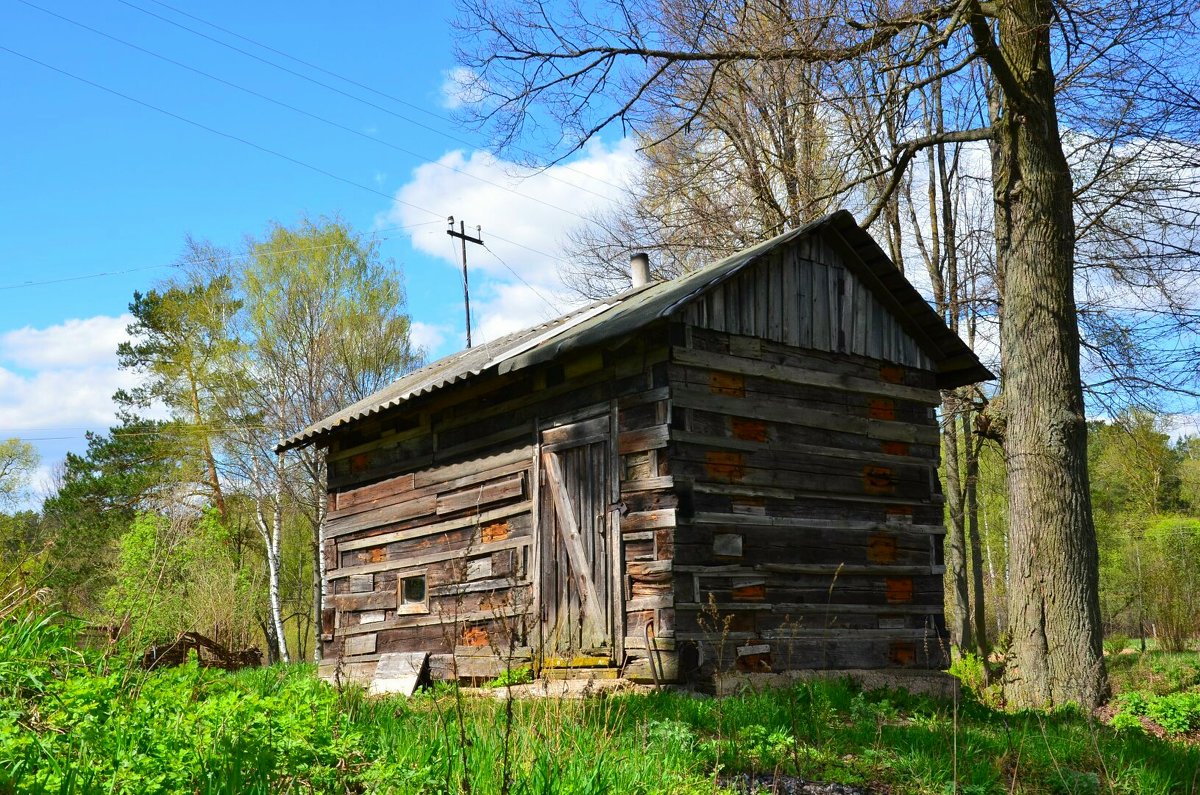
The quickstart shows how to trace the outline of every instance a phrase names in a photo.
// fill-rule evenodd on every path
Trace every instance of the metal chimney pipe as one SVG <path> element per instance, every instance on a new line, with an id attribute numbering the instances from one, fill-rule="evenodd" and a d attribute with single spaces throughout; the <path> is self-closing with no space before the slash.
<path id="1" fill-rule="evenodd" d="M 651 280 L 649 258 L 647 254 L 643 252 L 632 254 L 630 263 L 631 271 L 632 287 L 637 288 L 647 285 Z"/>

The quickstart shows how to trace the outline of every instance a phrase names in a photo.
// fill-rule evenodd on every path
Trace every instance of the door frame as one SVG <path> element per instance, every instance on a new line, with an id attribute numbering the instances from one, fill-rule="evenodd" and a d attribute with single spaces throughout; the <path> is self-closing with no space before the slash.
<path id="1" fill-rule="evenodd" d="M 546 657 L 545 622 L 542 611 L 547 599 L 558 599 L 557 594 L 543 593 L 543 562 L 548 531 L 544 526 L 541 507 L 544 472 L 543 454 L 579 446 L 579 441 L 543 444 L 543 432 L 604 418 L 608 419 L 606 432 L 592 437 L 588 444 L 603 440 L 607 444 L 608 474 L 607 509 L 605 513 L 604 550 L 612 562 L 608 596 L 610 619 L 606 628 L 614 665 L 620 668 L 624 663 L 625 600 L 623 546 L 621 539 L 620 484 L 620 464 L 618 442 L 618 408 L 616 399 L 535 422 L 535 439 L 533 453 L 532 513 L 534 518 L 533 539 L 533 576 L 534 588 L 533 613 L 539 645 L 538 657 Z"/>

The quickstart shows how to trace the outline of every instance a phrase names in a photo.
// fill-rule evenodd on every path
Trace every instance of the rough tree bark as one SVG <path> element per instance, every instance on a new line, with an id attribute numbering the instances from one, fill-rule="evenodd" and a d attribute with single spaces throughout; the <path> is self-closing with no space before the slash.
<path id="1" fill-rule="evenodd" d="M 971 30 L 999 85 L 999 111 L 992 143 L 994 205 L 997 264 L 1003 276 L 1005 321 L 1001 328 L 1001 364 L 1007 407 L 1005 447 L 1009 496 L 1009 625 L 1013 640 L 1006 669 L 1005 693 L 1013 706 L 1051 706 L 1074 701 L 1087 708 L 1098 706 L 1107 694 L 1098 597 L 1098 554 L 1091 510 L 1086 453 L 1086 424 L 1080 376 L 1079 339 L 1073 283 L 1074 259 L 1073 185 L 1058 128 L 1050 36 L 1055 11 L 1049 0 L 1008 0 L 997 4 L 999 42 L 995 41 L 977 3 Z"/>

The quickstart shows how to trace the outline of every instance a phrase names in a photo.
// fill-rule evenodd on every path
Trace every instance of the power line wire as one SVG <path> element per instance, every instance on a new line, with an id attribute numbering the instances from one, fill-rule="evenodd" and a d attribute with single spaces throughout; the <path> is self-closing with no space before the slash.
<path id="1" fill-rule="evenodd" d="M 448 217 L 448 213 L 440 212 L 403 200 L 384 192 L 238 136 L 212 127 L 73 73 L 7 47 L 0 45 L 0 50 L 100 90 L 223 138 L 241 143 L 254 149 L 299 166 L 335 180 L 394 202 L 440 218 Z M 555 261 L 556 256 L 516 241 L 492 234 L 494 238 Z"/>
<path id="2" fill-rule="evenodd" d="M 174 262 L 115 271 L 106 271 L 47 280 L 19 282 L 7 285 L 0 285 L 0 291 L 70 282 L 158 269 L 178 267 L 186 263 Z M 304 246 L 280 251 L 272 251 L 273 254 L 281 254 L 312 251 L 340 246 L 341 242 L 332 244 Z M 441 221 L 434 220 L 411 225 L 387 227 L 375 232 L 396 231 L 427 226 Z M 228 265 L 236 262 L 249 260 L 253 255 L 245 254 L 216 258 Z M 388 236 L 381 236 L 375 233 L 366 242 L 377 242 L 392 239 Z"/>
<path id="3" fill-rule="evenodd" d="M 383 192 L 328 171 L 324 169 L 230 133 L 220 130 L 88 79 L 7 47 L 0 45 L 0 51 L 4 51 L 28 61 L 98 89 L 226 139 L 232 140 L 346 184 L 359 188 L 420 211 L 437 216 L 446 215 L 402 200 Z"/>
<path id="4" fill-rule="evenodd" d="M 400 113 L 281 65 L 163 16 L 126 0 L 116 0 L 121 4 L 173 26 L 239 53 L 274 68 L 415 125 L 445 138 L 475 149 L 485 149 L 476 143 L 411 118 Z M 451 123 L 456 123 L 453 119 L 430 111 L 396 96 L 381 91 L 230 30 L 197 16 L 156 0 L 149 0 L 158 5 L 266 50 L 274 53 L 390 100 Z M 614 188 L 625 190 L 623 186 L 588 173 L 567 164 L 561 164 L 563 169 Z M 609 197 L 547 173 L 548 178 L 605 199 Z M 526 150 L 516 150 L 528 154 L 534 154 Z"/>
<path id="5" fill-rule="evenodd" d="M 514 269 L 510 266 L 498 255 L 493 251 L 484 242 L 483 247 L 523 284 L 529 289 L 551 308 L 557 315 L 561 314 L 561 309 L 550 301 L 528 282 Z"/>
<path id="6" fill-rule="evenodd" d="M 514 195 L 575 217 L 587 222 L 587 217 L 559 204 L 535 197 L 495 181 L 433 159 L 384 139 L 376 137 L 318 114 L 313 113 L 252 89 L 217 76 L 113 35 L 25 0 L 15 0 L 17 2 L 102 37 L 208 79 L 337 129 L 408 155 L 418 160 L 498 188 Z"/>

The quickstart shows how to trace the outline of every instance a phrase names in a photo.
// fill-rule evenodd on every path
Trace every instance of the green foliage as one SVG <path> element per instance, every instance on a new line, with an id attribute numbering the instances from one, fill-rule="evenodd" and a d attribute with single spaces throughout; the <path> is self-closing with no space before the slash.
<path id="1" fill-rule="evenodd" d="M 1200 687 L 1200 657 L 1193 652 L 1175 653 L 1151 651 L 1146 653 L 1124 654 L 1109 659 L 1108 664 L 1110 679 L 1116 692 L 1123 694 L 1134 691 L 1144 691 L 1160 695 Z"/>
<path id="2" fill-rule="evenodd" d="M 530 666 L 521 666 L 506 668 L 495 678 L 483 685 L 490 688 L 501 688 L 527 684 L 533 681 L 533 674 Z"/>
<path id="3" fill-rule="evenodd" d="M 1104 640 L 1104 651 L 1106 655 L 1113 656 L 1120 654 L 1130 646 L 1130 639 L 1127 635 L 1118 632 L 1108 634 Z"/>
<path id="4" fill-rule="evenodd" d="M 39 457 L 33 445 L 16 438 L 0 441 L 0 507 L 11 505 L 23 496 L 28 480 L 39 461 Z"/>
<path id="5" fill-rule="evenodd" d="M 1170 734 L 1181 734 L 1200 727 L 1200 692 L 1181 692 L 1155 697 L 1150 700 L 1145 709 L 1145 715 L 1160 725 Z"/>
<path id="6" fill-rule="evenodd" d="M 40 533 L 45 546 L 43 551 L 45 576 L 39 583 L 51 588 L 57 601 L 74 612 L 94 613 L 102 593 L 113 583 L 112 569 L 118 539 L 129 527 L 140 507 L 147 505 L 171 480 L 175 467 L 171 460 L 163 455 L 157 440 L 166 423 L 142 419 L 128 413 L 120 413 L 120 423 L 105 434 L 87 432 L 87 451 L 82 455 L 67 453 L 57 492 L 44 501 Z"/>
<path id="7" fill-rule="evenodd" d="M 261 583 L 255 568 L 240 566 L 230 542 L 232 537 L 213 509 L 197 515 L 189 513 L 171 518 L 147 512 L 138 513 L 119 541 L 113 584 L 104 594 L 101 605 L 110 622 L 130 627 L 135 644 L 170 639 L 183 631 L 196 630 L 239 649 L 255 641 L 254 609 L 261 603 Z"/>
<path id="8" fill-rule="evenodd" d="M 1162 727 L 1168 734 L 1177 735 L 1200 729 L 1200 691 L 1185 691 L 1161 695 L 1136 692 L 1123 693 L 1113 701 L 1118 710 L 1110 720 L 1110 726 L 1119 730 L 1144 731 L 1144 725 L 1140 718 L 1147 718 Z"/>
<path id="9" fill-rule="evenodd" d="M 951 663 L 948 672 L 959 680 L 968 693 L 981 703 L 993 708 L 1000 708 L 1004 703 L 1001 682 L 991 680 L 986 669 L 986 662 L 977 654 L 966 652 L 958 655 Z"/>

